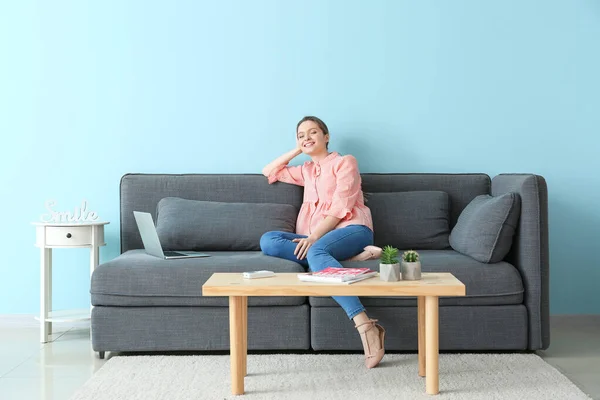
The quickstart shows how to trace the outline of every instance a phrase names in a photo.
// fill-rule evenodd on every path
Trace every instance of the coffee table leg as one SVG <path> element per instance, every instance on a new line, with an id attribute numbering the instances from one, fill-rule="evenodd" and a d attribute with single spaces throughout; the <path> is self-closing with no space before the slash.
<path id="1" fill-rule="evenodd" d="M 232 394 L 236 395 L 240 395 L 244 393 L 244 370 L 243 366 L 245 361 L 244 340 L 243 336 L 244 332 L 244 304 L 243 297 L 239 296 L 229 296 L 230 327 L 230 353 L 232 389 Z"/>
<path id="2" fill-rule="evenodd" d="M 426 347 L 425 338 L 425 296 L 419 296 L 418 299 L 418 370 L 419 376 L 424 377 L 426 376 L 426 354 L 425 345 Z"/>
<path id="3" fill-rule="evenodd" d="M 439 331 L 438 300 L 438 296 L 427 296 L 425 301 L 426 337 L 426 394 L 438 394 L 439 392 L 438 360 L 439 354 Z"/>
<path id="4" fill-rule="evenodd" d="M 242 368 L 243 376 L 247 376 L 247 349 L 248 351 L 247 342 L 247 328 L 248 306 L 248 297 L 244 296 L 242 301 L 243 301 L 242 307 L 243 319 L 243 331 L 242 335 L 243 341 L 243 359 Z"/>

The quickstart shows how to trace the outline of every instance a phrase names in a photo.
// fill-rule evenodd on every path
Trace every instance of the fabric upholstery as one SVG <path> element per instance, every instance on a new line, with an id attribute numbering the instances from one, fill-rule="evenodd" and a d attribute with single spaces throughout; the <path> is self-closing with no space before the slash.
<path id="1" fill-rule="evenodd" d="M 549 278 L 547 196 L 546 182 L 543 177 L 529 174 L 501 174 L 492 180 L 485 174 L 366 173 L 361 175 L 363 193 L 427 191 L 440 191 L 448 193 L 450 206 L 450 229 L 454 228 L 462 211 L 478 195 L 498 196 L 505 193 L 518 193 L 521 200 L 521 212 L 512 247 L 502 262 L 482 265 L 470 257 L 447 259 L 452 249 L 425 251 L 423 270 L 450 267 L 467 286 L 467 297 L 463 299 L 444 297 L 440 298 L 440 350 L 529 350 L 546 349 L 549 345 Z M 209 274 L 203 275 L 189 265 L 181 268 L 163 268 L 155 286 L 144 275 L 145 260 L 130 270 L 124 265 L 110 264 L 114 269 L 98 267 L 92 279 L 92 344 L 95 351 L 225 350 L 229 347 L 227 298 L 202 299 L 198 294 Z M 174 197 L 203 201 L 288 204 L 300 209 L 304 188 L 294 185 L 269 185 L 267 178 L 259 174 L 128 174 L 122 177 L 120 188 L 120 230 L 121 252 L 143 248 L 133 216 L 133 210 L 150 212 L 156 220 L 157 204 L 163 197 Z M 297 305 L 285 303 L 288 299 L 249 298 L 248 349 L 304 349 L 311 345 L 316 350 L 350 349 L 360 351 L 362 347 L 355 329 L 341 308 L 327 298 L 310 298 L 311 305 L 304 303 L 307 298 L 297 297 Z M 369 316 L 378 319 L 387 328 L 386 349 L 416 351 L 416 300 L 379 297 L 368 306 Z M 241 255 L 234 263 L 223 262 L 220 270 L 245 271 L 247 265 L 255 269 L 275 269 L 265 260 L 248 261 L 248 253 L 229 252 L 231 256 Z M 165 296 L 157 290 L 144 297 L 139 289 L 168 287 L 174 275 L 178 285 L 184 282 L 182 295 L 171 289 Z M 515 276 L 521 276 L 523 292 L 511 294 L 507 291 L 510 285 L 518 289 Z M 290 262 L 283 270 L 293 272 L 300 265 Z M 494 278 L 498 281 L 497 288 L 490 284 Z M 118 292 L 110 292 L 111 286 L 119 287 Z M 189 276 L 190 280 L 178 276 L 179 272 Z M 272 327 L 266 332 L 261 332 L 264 326 Z M 144 280 L 144 285 L 137 285 L 136 280 Z M 94 291 L 98 287 L 108 291 Z"/>
<path id="2" fill-rule="evenodd" d="M 92 308 L 92 348 L 96 351 L 159 351 L 217 351 L 230 349 L 229 326 L 229 309 L 224 307 L 109 307 L 100 306 Z M 310 348 L 309 317 L 309 306 L 305 304 L 296 306 L 272 307 L 248 307 L 248 330 L 247 341 L 249 350 L 306 350 Z"/>
<path id="3" fill-rule="evenodd" d="M 454 297 L 440 297 L 439 302 L 440 306 L 471 306 L 510 305 L 523 304 L 524 290 L 521 278 L 517 269 L 508 262 L 501 262 L 494 264 L 481 263 L 468 256 L 459 253 L 453 250 L 426 250 L 419 251 L 423 272 L 449 272 L 465 284 L 466 296 Z M 368 309 L 372 307 L 413 307 L 417 304 L 416 297 L 376 297 L 361 297 L 362 304 Z M 334 307 L 338 304 L 329 297 L 309 297 L 310 303 L 312 307 Z M 360 265 L 379 271 L 379 260 L 370 260 Z M 342 262 L 342 266 L 349 267 L 353 266 L 354 262 Z"/>
<path id="4" fill-rule="evenodd" d="M 517 350 L 528 349 L 527 330 L 528 313 L 525 305 L 503 305 L 501 306 L 448 306 L 439 308 L 439 350 L 444 351 Z M 353 324 L 339 307 L 311 307 L 310 325 L 311 339 L 311 347 L 318 351 L 362 351 L 362 345 Z M 370 318 L 378 319 L 380 324 L 386 329 L 385 342 L 386 351 L 418 351 L 417 307 L 370 307 L 367 312 Z"/>
<path id="5" fill-rule="evenodd" d="M 547 349 L 550 343 L 549 314 L 549 295 L 550 281 L 548 222 L 548 191 L 546 181 L 542 176 L 530 174 L 501 174 L 493 178 L 491 195 L 498 196 L 504 193 L 517 192 L 521 199 L 521 213 L 517 230 L 510 252 L 505 259 L 518 269 L 523 280 L 525 291 L 524 299 L 528 314 L 529 340 L 528 349 Z"/>
<path id="6" fill-rule="evenodd" d="M 462 212 L 450 235 L 450 244 L 453 249 L 484 263 L 494 263 L 503 260 L 510 250 L 520 214 L 520 198 L 518 193 L 507 193 L 499 196 L 481 195 L 473 199 Z"/>
<path id="7" fill-rule="evenodd" d="M 266 177 L 258 174 L 127 174 L 122 177 L 120 187 L 121 204 L 120 225 L 121 253 L 133 249 L 142 249 L 143 246 L 132 211 L 150 212 L 156 222 L 157 203 L 163 198 L 168 197 L 178 197 L 195 200 L 222 202 L 267 203 L 294 205 L 298 211 L 302 203 L 303 192 L 301 187 L 290 185 L 269 185 Z"/>
<path id="8" fill-rule="evenodd" d="M 269 185 L 267 178 L 259 174 L 127 174 L 122 177 L 120 187 L 121 204 L 120 225 L 121 252 L 144 248 L 133 216 L 133 211 L 142 211 L 151 213 L 155 221 L 157 205 L 162 198 L 171 196 L 195 200 L 227 202 L 291 204 L 299 210 L 303 200 L 303 188 L 295 185 Z M 477 195 L 490 193 L 491 181 L 487 174 L 387 174 L 361 173 L 363 192 L 398 192 L 432 190 L 444 191 L 450 195 L 450 229 L 454 226 L 462 210 Z"/>
<path id="9" fill-rule="evenodd" d="M 450 200 L 450 229 L 454 226 L 460 214 L 466 205 L 475 197 L 482 194 L 490 194 L 491 181 L 489 176 L 485 174 L 450 174 L 428 173 L 366 173 L 362 175 L 362 190 L 368 193 L 387 192 L 430 191 L 442 191 L 448 193 Z"/>
<path id="10" fill-rule="evenodd" d="M 416 249 L 449 249 L 449 236 L 450 232 L 449 221 L 450 217 L 449 208 L 449 197 L 446 192 L 438 191 L 411 191 L 409 192 L 394 192 L 366 193 L 367 204 L 371 211 L 373 219 L 375 245 L 382 247 L 388 244 L 397 248 Z"/>
<path id="11" fill-rule="evenodd" d="M 228 297 L 202 297 L 202 286 L 214 272 L 239 272 L 261 270 L 265 269 L 277 272 L 305 272 L 304 268 L 298 263 L 264 255 L 260 252 L 207 252 L 211 257 L 182 259 L 164 260 L 148 255 L 142 250 L 131 250 L 96 268 L 91 278 L 91 301 L 94 306 L 137 306 L 141 307 L 166 306 L 179 306 L 228 307 Z M 248 303 L 250 307 L 267 305 L 280 306 L 300 305 L 306 303 L 306 297 L 296 296 L 276 297 L 266 296 L 264 297 L 250 297 Z"/>
<path id="12" fill-rule="evenodd" d="M 260 239 L 263 234 L 269 231 L 295 232 L 296 220 L 298 211 L 294 206 L 285 204 L 261 203 L 218 202 L 191 200 L 174 197 L 167 197 L 160 200 L 158 204 L 156 228 L 163 250 L 230 251 L 260 251 Z"/>

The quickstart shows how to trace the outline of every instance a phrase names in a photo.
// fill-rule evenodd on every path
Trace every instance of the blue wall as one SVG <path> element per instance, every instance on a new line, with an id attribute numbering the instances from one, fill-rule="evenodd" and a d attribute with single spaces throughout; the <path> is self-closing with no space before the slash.
<path id="1" fill-rule="evenodd" d="M 101 249 L 101 262 L 118 256 L 118 187 L 120 177 L 127 172 L 204 173 L 258 173 L 266 162 L 294 146 L 295 122 L 306 114 L 320 115 L 330 126 L 333 150 L 357 155 L 362 172 L 482 172 L 494 175 L 503 172 L 533 172 L 545 176 L 549 185 L 551 241 L 551 313 L 600 313 L 600 301 L 597 290 L 600 274 L 596 251 L 600 237 L 599 127 L 600 123 L 600 4 L 596 1 L 298 1 L 115 1 L 2 2 L 0 6 L 0 55 L 1 209 L 3 216 L 0 291 L 0 313 L 37 313 L 39 305 L 39 251 L 33 245 L 35 234 L 30 222 L 39 219 L 46 199 L 56 199 L 60 210 L 74 209 L 83 199 L 107 221 L 107 246 Z M 88 250 L 55 250 L 55 309 L 85 308 L 89 302 Z"/>

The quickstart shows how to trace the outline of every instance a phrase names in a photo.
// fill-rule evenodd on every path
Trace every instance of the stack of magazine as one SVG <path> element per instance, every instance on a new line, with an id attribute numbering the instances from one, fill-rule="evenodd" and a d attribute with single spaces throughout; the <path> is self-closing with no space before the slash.
<path id="1" fill-rule="evenodd" d="M 346 268 L 328 267 L 323 270 L 311 273 L 298 274 L 298 278 L 302 281 L 311 282 L 336 283 L 351 284 L 374 276 L 378 273 L 368 268 Z"/>

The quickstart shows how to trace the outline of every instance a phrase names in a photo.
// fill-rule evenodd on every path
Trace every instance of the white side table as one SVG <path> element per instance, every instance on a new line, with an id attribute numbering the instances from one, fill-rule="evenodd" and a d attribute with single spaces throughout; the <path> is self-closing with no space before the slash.
<path id="1" fill-rule="evenodd" d="M 52 333 L 52 322 L 64 322 L 90 319 L 90 310 L 79 310 L 52 312 L 52 248 L 91 248 L 90 261 L 90 277 L 99 263 L 99 247 L 105 245 L 104 238 L 104 226 L 109 222 L 95 222 L 69 223 L 54 223 L 34 222 L 36 229 L 36 242 L 35 246 L 40 248 L 41 261 L 40 266 L 40 315 L 38 319 L 40 323 L 40 341 L 44 343 L 48 342 L 48 335 Z"/>

